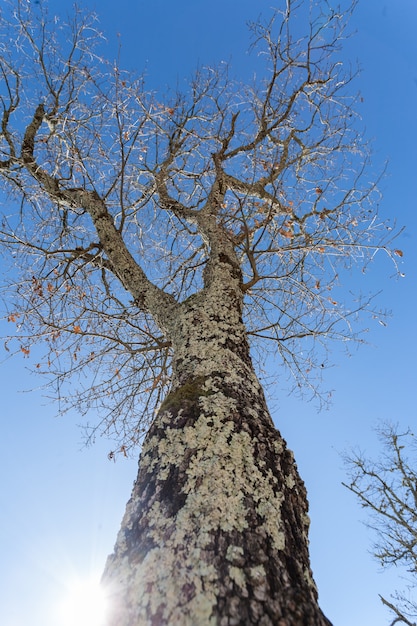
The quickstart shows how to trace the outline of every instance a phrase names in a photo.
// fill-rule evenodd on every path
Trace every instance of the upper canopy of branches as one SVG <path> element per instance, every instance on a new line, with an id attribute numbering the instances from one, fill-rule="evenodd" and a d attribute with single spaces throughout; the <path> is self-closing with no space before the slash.
<path id="1" fill-rule="evenodd" d="M 202 272 L 221 239 L 233 247 L 242 268 L 246 324 L 253 340 L 267 340 L 299 381 L 308 380 L 320 339 L 353 336 L 352 319 L 367 303 L 345 308 L 332 294 L 341 267 L 358 260 L 362 267 L 385 245 L 388 231 L 376 218 L 377 192 L 367 177 L 368 154 L 355 120 L 355 98 L 349 95 L 351 77 L 337 55 L 350 10 L 340 15 L 325 3 L 287 1 L 284 11 L 277 10 L 270 21 L 252 25 L 253 47 L 263 68 L 262 76 L 245 85 L 229 79 L 227 67 L 201 69 L 184 92 L 166 95 L 149 92 L 142 80 L 99 58 L 101 38 L 95 17 L 77 10 L 67 23 L 38 10 L 33 14 L 28 3 L 18 0 L 3 8 L 0 69 L 2 73 L 0 173 L 6 185 L 0 241 L 16 263 L 9 278 L 15 297 L 8 296 L 8 316 L 20 329 L 20 349 L 27 355 L 33 342 L 46 341 L 46 356 L 35 367 L 52 374 L 59 388 L 69 375 L 84 372 L 74 401 L 84 408 L 106 406 L 102 427 L 115 433 L 126 446 L 137 438 L 131 424 L 153 409 L 170 377 L 170 342 L 150 301 L 178 303 L 201 290 L 208 279 Z M 305 32 L 300 34 L 296 15 L 310 16 Z"/>

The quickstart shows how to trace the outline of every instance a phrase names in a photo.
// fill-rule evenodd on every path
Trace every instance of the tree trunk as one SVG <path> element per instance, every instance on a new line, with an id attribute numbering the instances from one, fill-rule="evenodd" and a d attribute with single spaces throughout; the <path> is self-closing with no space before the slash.
<path id="1" fill-rule="evenodd" d="M 122 523 L 113 555 L 107 561 L 103 581 L 108 586 L 111 603 L 109 626 L 207 626 L 257 625 L 268 626 L 330 626 L 317 604 L 317 593 L 310 568 L 308 549 L 308 507 L 305 488 L 299 476 L 292 454 L 272 422 L 261 387 L 254 372 L 238 303 L 232 290 L 219 301 L 212 290 L 190 298 L 184 304 L 171 329 L 175 357 L 172 389 L 163 403 L 148 433 L 141 456 L 138 477 Z"/>

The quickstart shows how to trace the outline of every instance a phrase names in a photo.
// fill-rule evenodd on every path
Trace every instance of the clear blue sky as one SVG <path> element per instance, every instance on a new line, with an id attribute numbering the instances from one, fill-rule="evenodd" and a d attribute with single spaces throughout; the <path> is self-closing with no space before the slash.
<path id="1" fill-rule="evenodd" d="M 289 397 L 284 387 L 273 389 L 273 417 L 295 453 L 299 468 L 307 485 L 311 510 L 311 557 L 323 610 L 336 626 L 383 626 L 391 621 L 377 594 L 388 596 L 401 582 L 396 571 L 382 575 L 368 553 L 372 536 L 358 521 L 365 518 L 353 496 L 340 485 L 345 475 L 339 452 L 358 445 L 372 455 L 379 451 L 373 428 L 380 420 L 391 420 L 415 427 L 417 399 L 416 361 L 417 185 L 417 4 L 415 0 L 360 0 L 351 25 L 358 33 L 344 46 L 343 61 L 359 61 L 363 71 L 355 86 L 363 95 L 361 111 L 369 138 L 374 138 L 374 161 L 377 169 L 388 159 L 388 174 L 382 183 L 382 214 L 407 227 L 395 246 L 404 250 L 403 279 L 390 278 L 394 271 L 382 258 L 365 280 L 359 270 L 346 288 L 353 288 L 358 280 L 366 290 L 380 291 L 379 304 L 394 313 L 385 329 L 375 320 L 366 320 L 369 344 L 347 358 L 340 347 L 333 352 L 334 367 L 325 373 L 325 386 L 334 389 L 332 406 L 319 414 L 314 405 Z M 56 408 L 36 388 L 43 382 L 29 373 L 23 357 L 1 365 L 1 427 L 0 590 L 0 623 L 5 626 L 68 626 L 64 616 L 57 617 L 57 605 L 64 600 L 71 580 L 99 574 L 113 545 L 136 472 L 136 461 L 109 462 L 106 456 L 112 445 L 101 439 L 94 447 L 83 451 L 77 415 L 54 418 Z M 247 72 L 247 33 L 245 23 L 271 7 L 270 0 L 195 0 L 109 1 L 80 0 L 80 5 L 97 10 L 102 28 L 109 38 L 109 55 L 115 57 L 118 35 L 122 43 L 122 65 L 140 70 L 145 66 L 152 86 L 175 85 L 197 65 L 224 60 L 232 62 L 235 76 Z M 70 10 L 70 0 L 50 0 L 51 12 Z"/>

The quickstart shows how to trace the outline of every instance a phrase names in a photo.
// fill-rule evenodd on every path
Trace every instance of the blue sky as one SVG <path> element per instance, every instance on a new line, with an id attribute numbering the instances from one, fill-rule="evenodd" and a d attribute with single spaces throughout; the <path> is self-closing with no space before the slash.
<path id="1" fill-rule="evenodd" d="M 358 33 L 344 45 L 343 62 L 359 62 L 363 70 L 355 85 L 362 95 L 361 112 L 368 137 L 374 140 L 374 163 L 377 170 L 388 160 L 388 172 L 382 183 L 381 215 L 407 227 L 395 245 L 405 251 L 401 268 L 406 278 L 393 278 L 393 268 L 381 257 L 367 276 L 353 273 L 346 290 L 360 284 L 369 291 L 381 291 L 377 304 L 393 311 L 386 328 L 374 320 L 366 320 L 368 344 L 347 357 L 341 346 L 332 352 L 333 367 L 325 373 L 325 386 L 334 390 L 331 408 L 318 414 L 314 405 L 289 396 L 285 385 L 270 390 L 274 420 L 292 448 L 309 493 L 311 520 L 311 557 L 323 610 L 336 626 L 380 626 L 391 622 L 377 595 L 388 595 L 401 585 L 397 571 L 382 574 L 368 553 L 372 536 L 359 520 L 365 518 L 353 496 L 340 485 L 345 476 L 340 452 L 357 445 L 372 455 L 379 451 L 373 427 L 382 419 L 416 426 L 417 387 L 415 359 L 417 348 L 416 314 L 417 138 L 417 5 L 415 0 L 360 0 L 351 25 Z M 136 460 L 109 462 L 106 456 L 112 444 L 103 440 L 87 450 L 83 449 L 79 415 L 56 416 L 56 407 L 37 389 L 43 381 L 30 374 L 22 357 L 1 365 L 1 489 L 0 538 L 1 548 L 0 587 L 4 593 L 0 607 L 0 622 L 6 626 L 68 626 L 56 607 L 65 599 L 71 581 L 99 574 L 112 547 L 136 473 Z M 117 42 L 122 41 L 121 65 L 146 71 L 152 86 L 175 86 L 199 64 L 230 60 L 235 75 L 248 75 L 250 61 L 246 53 L 248 41 L 245 22 L 269 11 L 272 2 L 260 0 L 165 1 L 81 0 L 81 5 L 98 11 L 102 28 L 109 38 L 109 56 L 116 56 Z M 70 10 L 70 0 L 50 0 L 50 12 Z"/>

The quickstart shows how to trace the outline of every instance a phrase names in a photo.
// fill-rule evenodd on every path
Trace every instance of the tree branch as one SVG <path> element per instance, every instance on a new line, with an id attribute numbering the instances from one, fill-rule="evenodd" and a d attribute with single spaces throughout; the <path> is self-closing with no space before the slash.
<path id="1" fill-rule="evenodd" d="M 172 311 L 176 306 L 174 298 L 157 287 L 152 283 L 130 253 L 120 232 L 116 229 L 113 218 L 110 214 L 105 203 L 99 196 L 96 191 L 77 188 L 63 188 L 58 180 L 46 172 L 43 168 L 39 166 L 34 157 L 35 139 L 44 119 L 45 111 L 44 105 L 40 103 L 36 109 L 32 120 L 26 129 L 22 145 L 22 162 L 32 175 L 42 186 L 51 199 L 59 204 L 67 205 L 68 207 L 85 209 L 91 217 L 101 245 L 107 256 L 115 273 L 119 278 L 126 289 L 130 292 L 138 306 L 144 311 L 148 311 L 159 320 L 164 327 L 167 323 L 164 317 L 172 315 Z"/>

